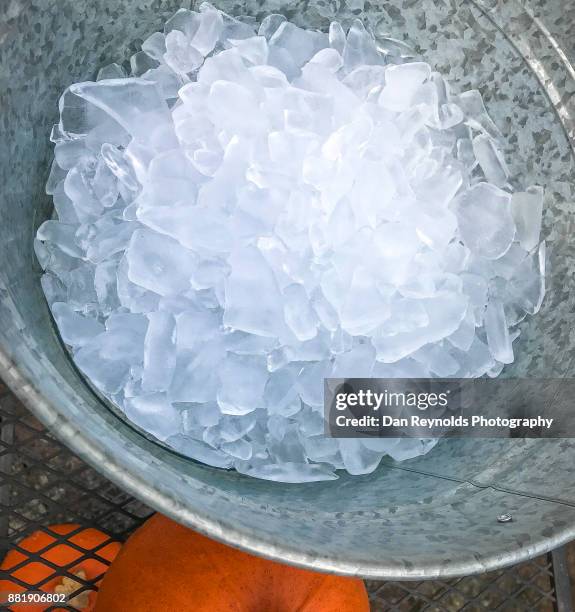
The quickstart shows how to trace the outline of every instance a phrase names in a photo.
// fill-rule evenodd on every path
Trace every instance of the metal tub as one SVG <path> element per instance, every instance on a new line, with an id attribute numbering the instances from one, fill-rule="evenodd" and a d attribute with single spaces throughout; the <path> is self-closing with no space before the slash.
<path id="1" fill-rule="evenodd" d="M 575 536 L 575 442 L 571 440 L 442 440 L 429 455 L 402 463 L 384 462 L 375 473 L 364 477 L 343 476 L 337 481 L 299 485 L 269 483 L 201 465 L 168 450 L 136 430 L 94 394 L 72 364 L 55 331 L 39 282 L 40 270 L 33 255 L 32 240 L 37 226 L 51 214 L 51 204 L 44 191 L 51 155 L 49 131 L 57 116 L 57 99 L 68 83 L 93 78 L 99 66 L 127 57 L 136 50 L 129 44 L 160 28 L 166 17 L 186 2 L 167 0 L 7 0 L 0 5 L 0 375 L 34 414 L 79 455 L 119 485 L 163 513 L 217 539 L 267 557 L 318 570 L 383 579 L 426 578 L 467 574 L 515 563 L 556 547 Z M 503 130 L 512 170 L 527 184 L 538 183 L 546 186 L 545 232 L 550 246 L 548 292 L 542 312 L 522 324 L 522 335 L 515 345 L 518 358 L 505 375 L 537 377 L 572 377 L 574 370 L 573 308 L 575 253 L 571 219 L 575 208 L 573 159 L 575 73 L 560 39 L 551 37 L 544 20 L 513 0 L 474 2 L 465 1 L 299 0 L 214 0 L 215 5 L 236 15 L 281 12 L 300 24 L 323 28 L 335 17 L 347 22 L 358 15 L 376 29 L 413 42 L 432 64 L 452 78 L 457 88 L 480 87 L 496 124 Z M 557 24 L 567 18 L 558 0 L 546 7 Z M 513 515 L 513 522 L 497 522 L 503 512 Z"/>

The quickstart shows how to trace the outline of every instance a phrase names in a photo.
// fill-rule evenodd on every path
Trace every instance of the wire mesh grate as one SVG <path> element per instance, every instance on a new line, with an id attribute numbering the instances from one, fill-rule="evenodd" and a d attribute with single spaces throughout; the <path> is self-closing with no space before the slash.
<path id="1" fill-rule="evenodd" d="M 9 551 L 20 553 L 19 564 L 13 564 L 9 575 L 4 573 L 16 586 L 15 590 L 37 591 L 47 586 L 57 584 L 59 590 L 68 594 L 68 605 L 46 606 L 46 610 L 75 610 L 79 612 L 87 605 L 89 594 L 97 590 L 97 585 L 111 558 L 108 552 L 126 539 L 153 511 L 115 486 L 83 462 L 49 434 L 0 382 L 0 560 Z M 558 577 L 551 554 L 517 566 L 480 575 L 446 580 L 399 582 L 366 581 L 373 612 L 422 612 L 549 611 L 568 612 L 572 610 L 568 588 L 562 590 L 563 599 L 558 601 L 557 581 L 561 579 L 565 585 L 566 575 Z M 29 535 L 38 531 L 42 532 L 44 547 L 31 550 L 26 542 Z M 28 569 L 32 563 L 42 563 L 43 571 L 39 580 L 31 581 Z M 48 526 L 72 522 L 76 527 L 66 534 L 52 532 Z M 86 529 L 104 533 L 100 540 L 86 542 Z M 59 559 L 57 546 L 69 548 L 66 563 Z M 94 563 L 97 571 L 85 572 L 81 568 L 88 566 L 94 571 Z"/>

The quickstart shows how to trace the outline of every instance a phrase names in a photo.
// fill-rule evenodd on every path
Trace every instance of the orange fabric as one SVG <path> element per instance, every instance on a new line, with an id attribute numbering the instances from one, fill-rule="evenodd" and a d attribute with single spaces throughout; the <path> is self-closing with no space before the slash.
<path id="1" fill-rule="evenodd" d="M 180 525 L 161 515 L 154 515 L 126 543 L 103 581 L 96 605 L 96 612 L 243 612 L 369 612 L 369 605 L 366 590 L 361 580 L 317 573 L 262 559 L 214 541 Z"/>
<path id="2" fill-rule="evenodd" d="M 10 570 L 30 557 L 18 550 L 10 550 L 3 561 L 0 570 L 28 584 L 28 589 L 9 579 L 0 580 L 0 592 L 20 593 L 26 591 L 39 591 L 53 593 L 56 586 L 62 583 L 62 579 L 52 567 L 39 561 L 30 561 L 17 570 Z M 60 543 L 41 553 L 41 557 L 60 567 L 65 567 L 84 556 L 82 552 L 64 543 Z M 92 528 L 79 531 L 70 537 L 69 541 L 88 553 L 110 539 L 107 535 Z M 73 574 L 83 570 L 88 580 L 92 580 L 105 573 L 109 566 L 98 559 L 88 557 L 66 571 Z M 56 538 L 43 531 L 36 531 L 19 543 L 19 547 L 31 553 L 36 553 L 55 542 Z M 121 546 L 118 542 L 112 542 L 94 551 L 98 556 L 110 562 L 115 558 Z M 10 608 L 16 612 L 41 612 L 50 606 L 45 604 L 20 604 Z M 72 524 L 49 525 L 49 530 L 60 535 L 65 535 L 78 529 L 80 525 Z M 93 612 L 97 593 L 93 590 L 89 595 L 89 604 L 82 612 Z M 51 576 L 49 580 L 40 587 L 35 585 Z M 55 608 L 56 611 L 64 608 Z"/>

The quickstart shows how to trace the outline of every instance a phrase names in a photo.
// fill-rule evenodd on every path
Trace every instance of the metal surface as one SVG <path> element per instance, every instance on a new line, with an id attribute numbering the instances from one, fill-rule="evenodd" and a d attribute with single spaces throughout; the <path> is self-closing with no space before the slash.
<path id="1" fill-rule="evenodd" d="M 38 529 L 48 532 L 47 527 L 53 523 L 71 521 L 101 530 L 109 535 L 109 541 L 123 541 L 152 511 L 124 493 L 78 459 L 64 446 L 53 438 L 2 386 L 0 381 L 0 438 L 5 440 L 0 446 L 0 490 L 8 493 L 0 503 L 0 519 L 4 519 L 4 530 L 0 532 L 0 562 L 4 551 L 12 548 L 26 536 Z M 561 548 L 523 564 L 479 575 L 445 580 L 408 582 L 367 581 L 372 612 L 465 612 L 494 611 L 571 612 L 573 608 L 565 549 Z M 71 596 L 77 596 L 84 590 L 96 589 L 95 580 L 87 580 Z M 75 577 L 70 573 L 78 561 L 70 566 L 56 570 L 57 577 Z M 39 560 L 40 555 L 29 554 L 29 562 Z M 37 590 L 42 583 L 28 586 Z M 88 559 L 94 553 L 86 552 Z"/>
<path id="2" fill-rule="evenodd" d="M 546 552 L 575 537 L 575 442 L 566 440 L 453 440 L 441 442 L 428 456 L 397 465 L 389 462 L 372 475 L 298 486 L 268 483 L 199 465 L 159 446 L 133 429 L 91 392 L 70 362 L 55 333 L 40 288 L 32 250 L 34 230 L 49 214 L 50 204 L 43 191 L 50 156 L 48 132 L 56 117 L 56 98 L 69 82 L 92 77 L 97 67 L 131 53 L 126 41 L 140 39 L 156 29 L 181 2 L 152 0 L 13 0 L 0 6 L 0 264 L 0 375 L 38 418 L 90 465 L 150 506 L 213 537 L 261 555 L 320 570 L 378 578 L 404 579 L 455 576 L 499 568 Z M 373 26 L 416 44 L 429 60 L 461 89 L 480 86 L 490 111 L 503 132 L 514 176 L 547 186 L 545 225 L 551 254 L 548 296 L 540 315 L 523 323 L 517 346 L 518 359 L 507 374 L 552 377 L 573 376 L 573 342 L 567 330 L 573 327 L 575 252 L 572 227 L 574 204 L 572 133 L 574 77 L 567 45 L 550 31 L 563 26 L 569 12 L 558 2 L 524 7 L 514 0 L 477 2 L 459 1 L 290 1 L 232 0 L 213 3 L 233 13 L 243 12 L 258 16 L 281 11 L 302 24 L 323 28 L 332 17 L 348 21 L 358 13 Z M 514 521 L 500 525 L 494 518 L 503 512 L 513 515 Z"/>

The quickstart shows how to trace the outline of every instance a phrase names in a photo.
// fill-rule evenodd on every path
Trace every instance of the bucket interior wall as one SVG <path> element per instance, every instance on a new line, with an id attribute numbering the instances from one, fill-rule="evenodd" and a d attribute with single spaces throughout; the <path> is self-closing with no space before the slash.
<path id="1" fill-rule="evenodd" d="M 337 481 L 296 485 L 265 482 L 204 466 L 171 452 L 135 430 L 92 392 L 71 362 L 54 329 L 39 281 L 41 272 L 31 247 L 36 228 L 51 215 L 51 203 L 44 190 L 52 154 L 48 133 L 57 120 L 57 98 L 69 83 L 94 78 L 98 68 L 113 61 L 126 60 L 146 36 L 158 29 L 175 10 L 190 3 L 164 0 L 13 0 L 0 8 L 0 373 L 36 415 L 79 454 L 112 479 L 159 510 L 214 537 L 270 557 L 323 570 L 383 578 L 431 577 L 469 573 L 510 563 L 551 548 L 575 535 L 575 443 L 571 440 L 444 440 L 426 456 L 399 464 L 386 460 L 375 473 L 364 477 L 342 476 Z M 235 15 L 248 14 L 260 17 L 279 11 L 302 26 L 325 28 L 333 18 L 348 24 L 358 15 L 377 30 L 411 42 L 436 69 L 449 76 L 456 90 L 480 88 L 493 119 L 504 133 L 507 158 L 520 187 L 541 183 L 547 191 L 543 229 L 549 245 L 548 293 L 541 313 L 521 323 L 521 336 L 514 346 L 518 360 L 504 372 L 506 376 L 571 377 L 574 367 L 573 309 L 575 252 L 571 226 L 574 207 L 573 151 L 569 140 L 570 108 L 540 81 L 546 76 L 533 70 L 553 64 L 552 50 L 540 57 L 542 42 L 533 49 L 519 35 L 530 36 L 528 27 L 517 28 L 522 12 L 508 14 L 514 2 L 487 15 L 483 4 L 468 2 L 359 2 L 216 0 L 213 4 Z M 571 84 L 550 70 L 548 83 L 567 89 Z M 515 521 L 500 525 L 496 516 L 508 511 Z M 506 33 L 498 19 L 510 24 Z"/>

